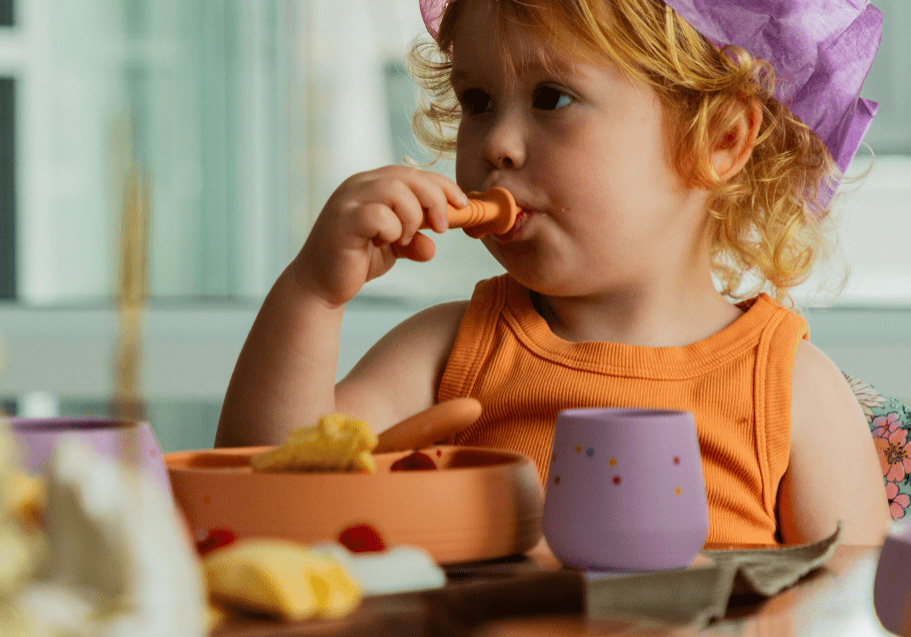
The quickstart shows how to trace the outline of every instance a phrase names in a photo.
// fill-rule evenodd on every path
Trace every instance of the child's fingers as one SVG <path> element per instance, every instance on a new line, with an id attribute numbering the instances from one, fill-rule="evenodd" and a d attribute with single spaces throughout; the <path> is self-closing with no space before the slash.
<path id="1" fill-rule="evenodd" d="M 468 199 L 456 183 L 440 174 L 409 167 L 389 166 L 360 176 L 367 179 L 368 189 L 361 196 L 362 200 L 371 200 L 386 204 L 398 215 L 402 222 L 402 235 L 399 241 L 404 245 L 408 244 L 426 218 L 428 227 L 437 232 L 442 232 L 448 229 L 447 202 L 457 208 L 468 205 Z"/>
<path id="2" fill-rule="evenodd" d="M 444 176 L 434 174 L 446 194 L 448 201 L 458 208 L 462 208 L 467 206 L 469 201 L 468 197 L 464 191 L 452 180 Z"/>
<path id="3" fill-rule="evenodd" d="M 415 181 L 412 187 L 424 210 L 429 227 L 436 232 L 441 233 L 448 229 L 447 203 L 459 208 L 468 205 L 468 199 L 456 184 L 444 176 L 426 172 L 421 174 L 421 179 Z"/>
<path id="4" fill-rule="evenodd" d="M 392 246 L 396 250 L 411 243 L 426 219 L 428 227 L 437 232 L 443 232 L 448 228 L 447 203 L 459 208 L 467 205 L 467 199 L 458 186 L 445 176 L 408 167 L 390 166 L 352 176 L 342 184 L 327 204 L 327 215 L 329 227 L 333 227 L 340 231 L 341 245 L 347 249 L 360 249 L 365 239 L 377 247 Z M 432 258 L 436 247 L 428 238 L 422 237 L 419 245 L 412 250 L 398 252 L 407 258 L 422 261 Z"/>
<path id="5" fill-rule="evenodd" d="M 349 229 L 355 238 L 370 239 L 377 246 L 395 243 L 408 244 L 417 231 L 423 219 L 423 210 L 419 200 L 410 187 L 404 182 L 395 180 L 381 184 L 382 188 L 373 193 L 368 192 L 354 208 Z"/>
<path id="6" fill-rule="evenodd" d="M 403 238 L 403 223 L 391 206 L 385 203 L 374 203 L 363 204 L 362 210 L 363 214 L 360 218 L 361 223 L 353 228 L 355 235 L 370 239 L 374 245 L 378 246 L 400 243 Z"/>
<path id="7" fill-rule="evenodd" d="M 427 226 L 436 232 L 441 233 L 448 229 L 447 200 L 445 193 L 442 189 L 426 182 L 414 184 L 413 188 L 422 208 L 422 215 L 427 219 Z"/>
<path id="8" fill-rule="evenodd" d="M 430 238 L 419 232 L 414 235 L 411 242 L 406 245 L 392 244 L 393 252 L 397 258 L 404 258 L 418 262 L 426 262 L 430 260 L 434 257 L 436 248 L 435 244 Z"/>
<path id="9" fill-rule="evenodd" d="M 397 181 L 392 182 L 387 191 L 384 202 L 399 220 L 401 235 L 393 240 L 403 245 L 408 245 L 424 220 L 424 208 L 420 198 L 413 185 L 405 181 Z"/>

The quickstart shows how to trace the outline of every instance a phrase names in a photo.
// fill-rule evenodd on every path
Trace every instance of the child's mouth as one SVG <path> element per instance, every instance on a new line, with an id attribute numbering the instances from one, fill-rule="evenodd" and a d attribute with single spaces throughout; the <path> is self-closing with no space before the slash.
<path id="1" fill-rule="evenodd" d="M 493 234 L 494 238 L 499 242 L 509 242 L 515 239 L 527 223 L 531 216 L 532 212 L 524 209 L 520 209 L 511 228 L 503 234 Z"/>

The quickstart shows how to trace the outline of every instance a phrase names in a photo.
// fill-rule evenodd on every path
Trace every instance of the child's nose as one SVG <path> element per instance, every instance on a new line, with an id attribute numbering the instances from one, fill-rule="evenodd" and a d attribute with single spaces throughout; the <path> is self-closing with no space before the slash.
<path id="1" fill-rule="evenodd" d="M 527 148 L 521 123 L 514 118 L 506 116 L 500 118 L 493 124 L 488 132 L 485 142 L 484 152 L 485 160 L 493 167 L 497 169 L 517 169 L 524 165 L 527 154 Z"/>

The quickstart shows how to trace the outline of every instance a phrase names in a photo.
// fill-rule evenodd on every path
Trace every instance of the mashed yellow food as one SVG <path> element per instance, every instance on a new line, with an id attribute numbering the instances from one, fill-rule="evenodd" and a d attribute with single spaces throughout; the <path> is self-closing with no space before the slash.
<path id="1" fill-rule="evenodd" d="M 303 545 L 279 540 L 251 539 L 211 552 L 203 560 L 208 590 L 214 601 L 251 611 L 268 613 L 293 621 L 315 617 L 340 617 L 352 611 L 362 600 L 359 586 L 339 563 L 330 557 L 313 552 Z"/>
<path id="2" fill-rule="evenodd" d="M 329 414 L 321 417 L 315 426 L 299 428 L 292 431 L 287 440 L 278 448 L 253 456 L 251 462 L 254 469 L 265 471 L 357 471 L 371 473 L 375 471 L 372 451 L 378 444 L 377 437 L 365 422 L 338 414 Z"/>

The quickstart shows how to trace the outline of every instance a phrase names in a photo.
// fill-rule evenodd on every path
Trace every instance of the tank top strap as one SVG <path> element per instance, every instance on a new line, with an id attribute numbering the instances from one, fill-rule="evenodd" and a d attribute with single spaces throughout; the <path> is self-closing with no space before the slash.
<path id="1" fill-rule="evenodd" d="M 761 334 L 757 348 L 754 389 L 754 403 L 756 412 L 756 441 L 761 474 L 763 478 L 763 502 L 767 511 L 774 513 L 779 483 L 787 468 L 790 451 L 790 425 L 792 370 L 796 350 L 801 340 L 809 340 L 809 328 L 805 320 L 797 314 L 774 303 L 769 297 L 762 295 L 754 302 L 775 304 L 774 315 Z"/>

